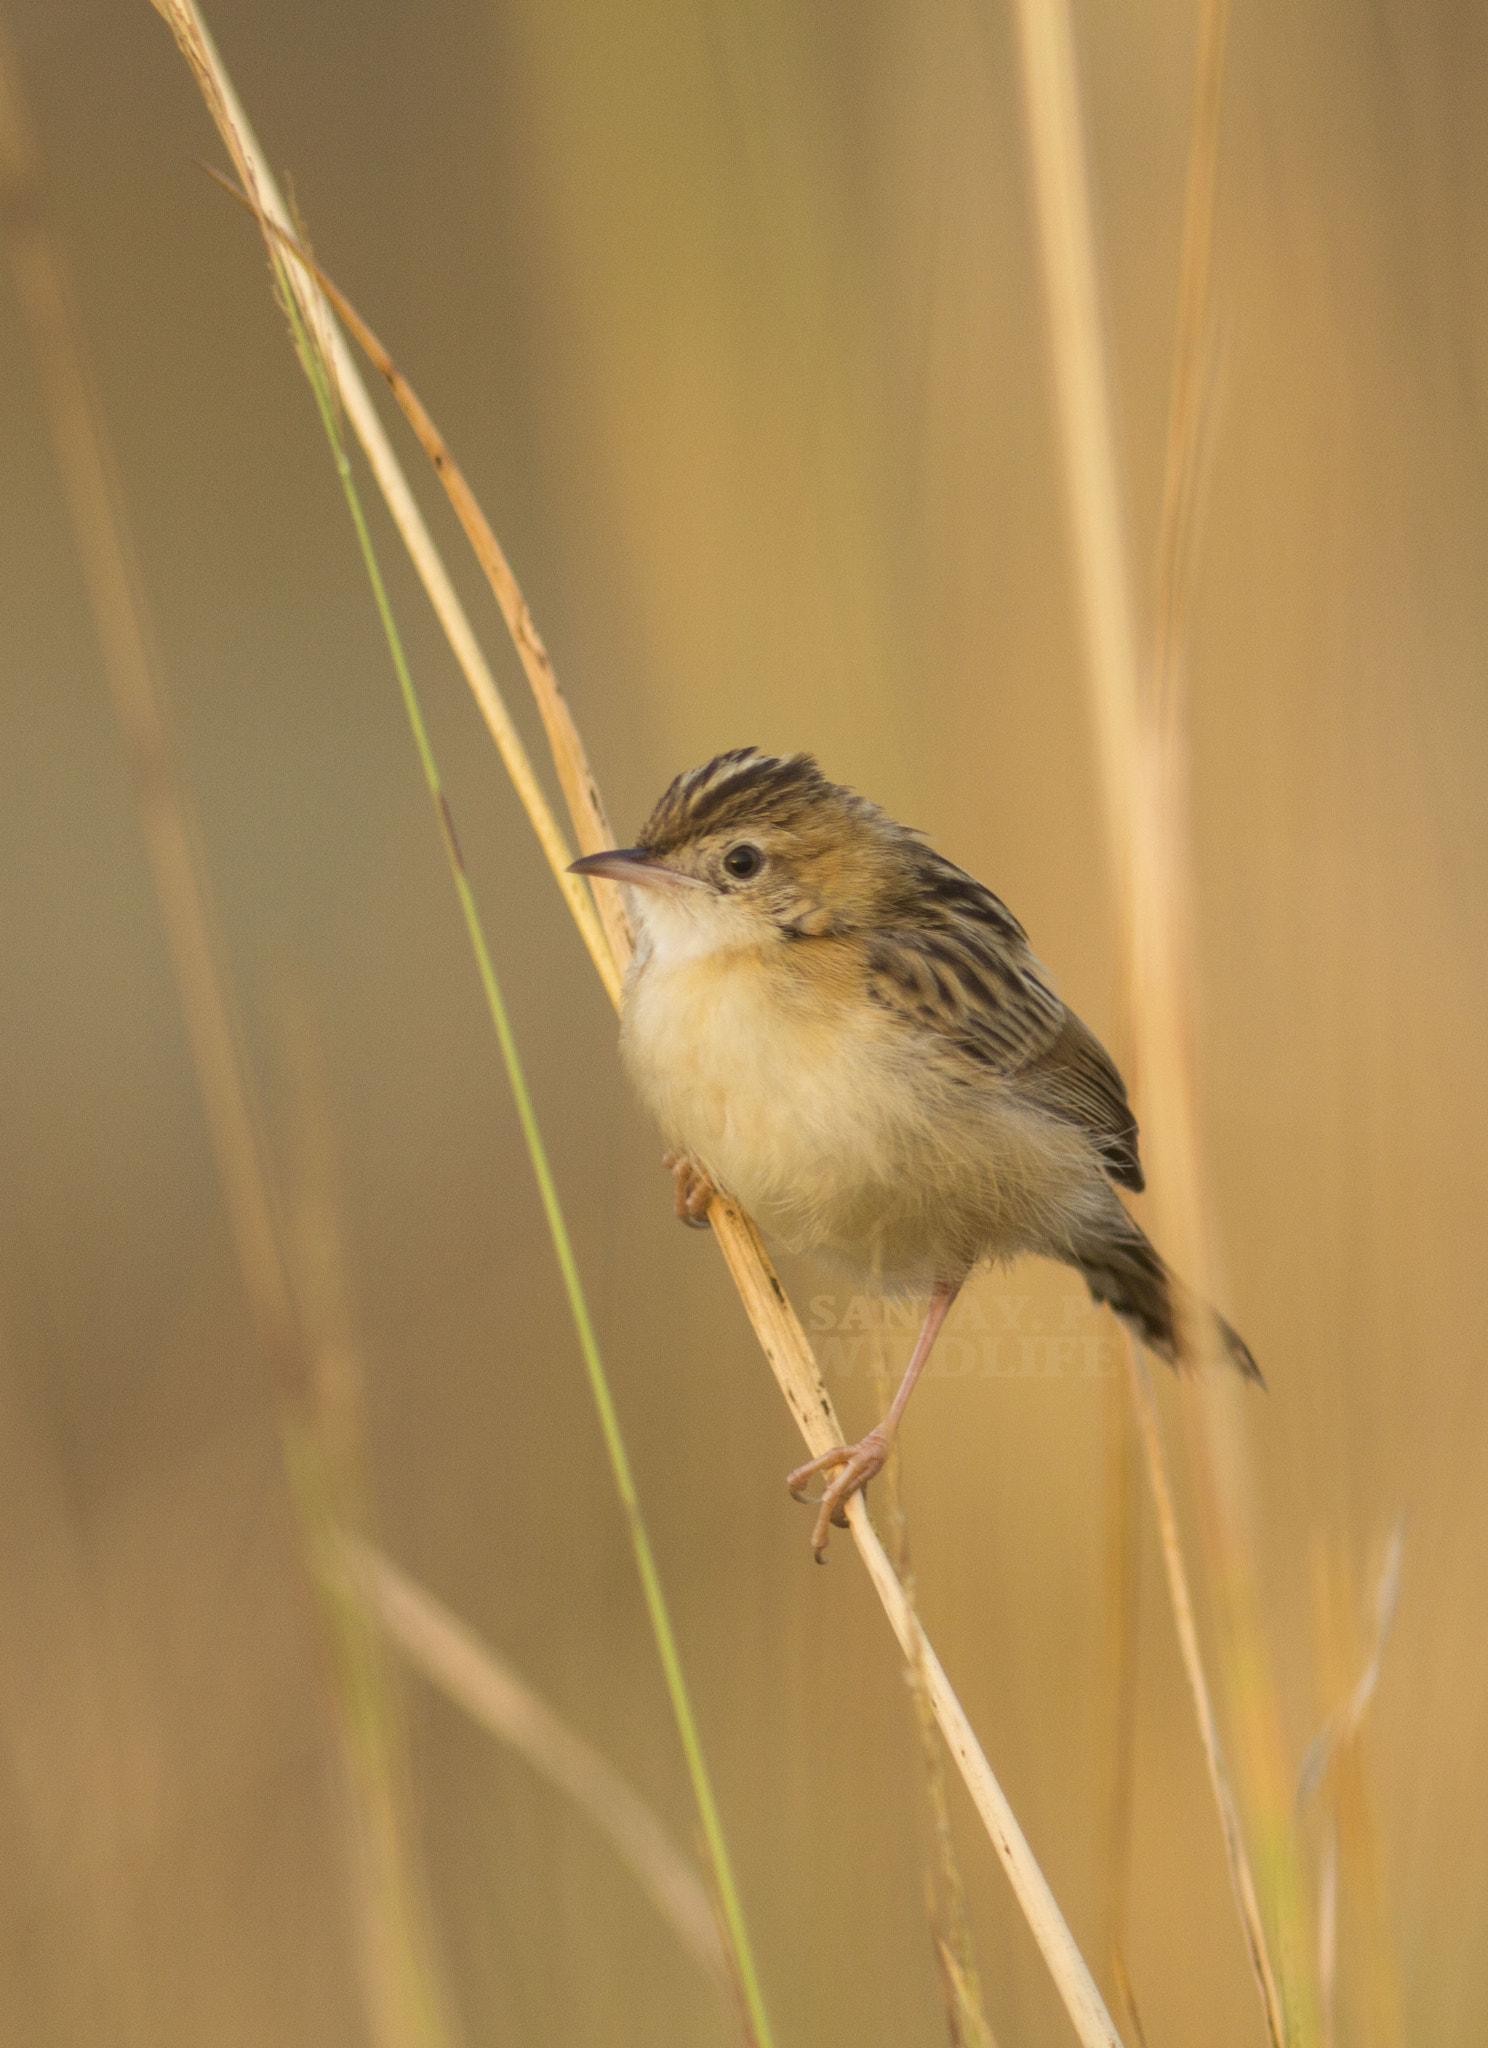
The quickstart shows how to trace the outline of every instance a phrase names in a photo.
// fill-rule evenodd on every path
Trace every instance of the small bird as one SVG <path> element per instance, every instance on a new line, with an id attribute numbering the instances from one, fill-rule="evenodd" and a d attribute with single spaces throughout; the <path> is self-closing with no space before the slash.
<path id="1" fill-rule="evenodd" d="M 676 777 L 629 848 L 586 856 L 572 871 L 623 884 L 637 937 L 622 1006 L 622 1059 L 668 1141 L 679 1217 L 704 1227 L 715 1190 L 728 1192 L 778 1241 L 901 1294 L 929 1293 L 929 1307 L 910 1362 L 883 1422 L 856 1445 L 840 1447 L 789 1474 L 797 1499 L 819 1474 L 826 1481 L 812 1540 L 819 1560 L 850 1496 L 878 1471 L 955 1295 L 978 1264 L 1034 1253 L 1071 1265 L 1146 1345 L 1176 1364 L 1189 1298 L 1115 1192 L 1144 1188 L 1135 1123 L 1121 1076 L 1100 1043 L 1055 993 L 1020 924 L 993 893 L 853 790 L 830 782 L 808 754 L 777 757 L 741 747 Z M 1243 1340 L 1216 1317 L 1229 1358 L 1249 1378 L 1261 1377 Z"/>

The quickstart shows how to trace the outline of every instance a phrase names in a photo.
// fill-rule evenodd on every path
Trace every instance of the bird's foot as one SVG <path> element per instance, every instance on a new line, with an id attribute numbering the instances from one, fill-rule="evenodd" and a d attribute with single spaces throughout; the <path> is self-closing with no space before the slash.
<path id="1" fill-rule="evenodd" d="M 671 1151 L 664 1156 L 663 1164 L 673 1175 L 675 1212 L 678 1219 L 694 1229 L 710 1228 L 708 1211 L 716 1191 L 706 1175 L 686 1153 Z"/>
<path id="2" fill-rule="evenodd" d="M 888 1457 L 890 1439 L 884 1430 L 876 1427 L 854 1446 L 840 1446 L 800 1466 L 788 1475 L 787 1484 L 792 1497 L 801 1501 L 811 1500 L 820 1507 L 811 1538 L 814 1555 L 819 1563 L 824 1562 L 831 1526 L 847 1527 L 846 1506 L 851 1497 L 879 1472 Z M 818 1474 L 834 1474 L 820 1498 L 808 1497 L 804 1490 Z"/>

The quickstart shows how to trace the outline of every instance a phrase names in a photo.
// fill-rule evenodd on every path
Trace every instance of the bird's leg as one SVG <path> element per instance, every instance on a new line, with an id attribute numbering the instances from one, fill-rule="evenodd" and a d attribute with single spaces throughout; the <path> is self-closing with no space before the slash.
<path id="1" fill-rule="evenodd" d="M 672 1151 L 664 1155 L 663 1164 L 673 1174 L 675 1212 L 678 1219 L 693 1228 L 705 1229 L 709 1227 L 708 1211 L 716 1191 L 707 1177 L 688 1155 L 679 1151 Z"/>
<path id="2" fill-rule="evenodd" d="M 812 1548 L 819 1563 L 824 1561 L 831 1525 L 846 1526 L 846 1502 L 882 1468 L 909 1398 L 959 1290 L 960 1282 L 937 1281 L 910 1361 L 885 1418 L 855 1446 L 839 1446 L 790 1472 L 787 1483 L 792 1496 L 799 1500 L 806 1499 L 805 1488 L 817 1474 L 834 1473 L 820 1501 L 812 1538 Z"/>

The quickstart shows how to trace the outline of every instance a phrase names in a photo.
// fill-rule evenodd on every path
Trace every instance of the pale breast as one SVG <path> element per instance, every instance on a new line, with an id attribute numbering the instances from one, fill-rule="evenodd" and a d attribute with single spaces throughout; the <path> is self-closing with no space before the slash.
<path id="1" fill-rule="evenodd" d="M 621 1040 L 631 1075 L 670 1142 L 685 1149 L 772 1232 L 803 1250 L 834 1235 L 864 1189 L 892 1177 L 896 1149 L 892 1124 L 885 1112 L 882 1066 L 886 1051 L 882 1023 L 868 1008 L 835 1003 L 782 964 L 753 951 L 726 952 L 646 963 L 628 992 Z"/>
<path id="2" fill-rule="evenodd" d="M 969 1270 L 979 1261 L 1038 1249 L 1058 1255 L 1089 1226 L 1091 1207 L 1110 1203 L 1108 1189 L 1086 1136 L 1020 1101 L 1014 1088 L 991 1074 L 968 1082 L 963 1061 L 950 1074 L 937 1041 L 861 998 L 849 976 L 837 984 L 788 950 L 739 948 L 640 955 L 627 990 L 621 1037 L 626 1065 L 670 1144 L 686 1151 L 777 1240 L 910 1290 Z"/>

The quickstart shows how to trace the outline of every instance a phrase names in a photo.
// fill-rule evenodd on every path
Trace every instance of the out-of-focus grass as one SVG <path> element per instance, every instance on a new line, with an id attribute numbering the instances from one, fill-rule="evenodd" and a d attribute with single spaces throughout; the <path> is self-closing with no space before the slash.
<path id="1" fill-rule="evenodd" d="M 346 1427 L 351 1410 L 340 1377 L 350 1361 L 322 1190 L 310 1183 L 290 1239 L 300 1285 L 294 1286 L 258 1121 L 215 955 L 208 902 L 171 750 L 144 600 L 133 566 L 106 433 L 92 393 L 62 253 L 46 222 L 43 188 L 10 53 L 0 24 L 0 203 L 5 209 L 8 246 L 25 313 L 120 735 L 127 757 L 243 1286 L 276 1408 L 306 1562 L 321 1585 L 331 1702 L 339 1730 L 367 2019 L 381 2048 L 450 2048 L 458 2039 L 420 1884 L 401 1748 L 399 1710 L 374 1624 L 323 1574 L 322 1561 L 336 1530 L 363 1522 L 362 1461 Z"/>
<path id="2" fill-rule="evenodd" d="M 0 33 L 0 197 L 6 204 L 11 250 L 123 739 L 127 750 L 227 1207 L 234 1222 L 240 1271 L 278 1406 L 287 1470 L 307 1563 L 321 1597 L 332 1704 L 349 1781 L 347 1805 L 361 1966 L 370 2025 L 385 2048 L 443 2048 L 458 2038 L 418 1870 L 398 1702 L 373 1598 L 343 1555 L 368 1527 L 370 1512 L 356 1351 L 339 1250 L 322 1090 L 308 1084 L 309 1043 L 302 1019 L 295 1033 L 294 1129 L 301 1162 L 287 1225 L 280 1214 L 211 936 L 206 892 L 172 758 L 144 603 L 131 563 L 103 425 L 92 400 L 61 252 L 46 226 L 42 186 L 8 47 Z M 340 444 L 325 368 L 277 269 L 281 292 L 340 467 L 452 860 L 546 1197 L 556 1202 L 418 707 Z M 609 1786 L 605 1811 L 622 1843 L 635 1832 L 639 1801 L 622 1809 Z M 563 1789 L 582 1799 L 598 1783 L 596 1758 L 558 1777 Z M 738 1909 L 726 1860 L 718 1873 L 725 1917 L 739 1940 Z M 746 1947 L 734 1964 L 741 1992 L 757 2010 L 760 1998 Z M 718 1854 L 717 1826 L 705 1773 L 700 1792 Z M 559 1214 L 559 1249 L 575 1290 L 578 1285 Z M 697 1743 L 684 1690 L 679 1707 L 685 1740 Z M 662 1648 L 676 1662 L 664 1609 L 659 1610 Z M 767 2044 L 769 2033 L 756 2012 L 753 2037 Z M 576 1296 L 581 1334 L 588 1334 L 587 1311 Z"/>
<path id="3" fill-rule="evenodd" d="M 772 2038 L 758 1974 L 694 1712 L 619 1421 L 600 1355 L 573 1249 L 483 927 L 466 870 L 421 707 L 339 430 L 339 389 L 332 384 L 329 358 L 310 319 L 304 316 L 281 254 L 271 245 L 271 262 L 284 308 L 332 450 L 389 649 L 419 761 L 446 850 L 450 870 L 547 1221 L 611 1465 L 696 1802 L 729 1949 L 733 1975 L 747 2019 L 748 2038 L 768 2048 Z M 194 48 L 189 23 L 174 22 L 186 53 Z M 209 46 L 202 45 L 201 61 L 210 59 Z"/>
<path id="4" fill-rule="evenodd" d="M 1199 425 L 1199 389 L 1223 65 L 1225 10 L 1221 0 L 1203 7 L 1158 562 L 1157 646 L 1149 656 L 1140 651 L 1119 472 L 1072 13 L 1066 0 L 1020 0 L 1018 15 L 1033 191 L 1046 284 L 1051 360 L 1111 857 L 1127 944 L 1125 983 L 1139 1109 L 1147 1131 L 1146 1168 L 1158 1188 L 1157 1241 L 1203 1305 L 1213 1294 L 1203 1179 L 1195 1116 L 1186 741 L 1179 708 L 1187 559 L 1191 551 Z M 1243 1541 L 1248 1502 L 1236 1497 L 1233 1475 L 1242 1455 L 1234 1425 L 1197 1474 L 1213 1593 L 1224 1623 L 1225 1668 L 1252 1770 L 1243 1780 L 1263 1832 L 1272 1932 L 1268 1933 L 1211 1695 L 1145 1360 L 1132 1351 L 1130 1382 L 1140 1415 L 1173 1611 L 1239 1910 L 1273 2048 L 1311 2033 L 1305 1975 L 1287 2016 L 1269 1947 L 1277 1926 L 1297 1951 L 1298 1904 L 1285 1813 L 1276 1800 L 1276 1709 L 1250 1554 Z M 1179 1346 L 1186 1367 L 1224 1366 L 1214 1319 L 1202 1308 L 1179 1319 Z"/>
<path id="5" fill-rule="evenodd" d="M 1006 17 L 924 9 L 806 14 L 650 7 L 622 17 L 462 1 L 418 21 L 394 8 L 221 4 L 217 25 L 278 161 L 293 161 L 329 264 L 371 309 L 458 446 L 539 614 L 626 836 L 669 775 L 722 743 L 806 744 L 984 876 L 1027 924 L 1063 994 L 1111 1031 L 1116 923 L 1104 863 L 1047 394 L 1012 46 Z M 1223 1306 L 1256 1346 L 1251 1487 L 1289 1777 L 1331 1701 L 1321 1695 L 1308 1561 L 1316 1542 L 1353 1560 L 1339 1605 L 1361 1614 L 1383 1531 L 1413 1510 L 1403 1598 L 1359 1747 L 1411 2037 L 1473 2042 L 1487 2006 L 1479 1474 L 1487 1438 L 1476 1260 L 1487 1143 L 1480 316 L 1482 39 L 1466 12 L 1263 8 L 1233 15 L 1211 286 L 1217 349 L 1207 484 L 1188 609 L 1198 1025 Z M 307 1715 L 314 1710 L 261 1377 L 240 1336 L 241 1303 L 49 458 L 33 414 L 10 407 L 2 500 L 5 972 L 1 1270 L 20 1413 L 6 1433 L 6 2016 L 43 2039 L 75 2040 L 89 2011 L 126 2039 L 351 2042 L 356 2005 Z M 188 159 L 209 145 L 166 39 L 142 9 L 16 12 L 170 671 L 181 679 L 181 739 L 237 980 L 255 988 L 287 958 L 309 986 L 343 1152 L 378 1494 L 400 1557 L 508 1646 L 545 1691 L 661 1808 L 675 1830 L 688 1805 L 581 1388 L 502 1370 L 506 1348 L 555 1359 L 569 1338 L 539 1224 L 494 1164 L 518 1141 L 325 467 L 261 288 Z M 674 1231 L 641 1120 L 623 1105 L 610 1024 L 580 948 L 534 916 L 507 934 L 517 1026 L 565 1186 L 791 2037 L 883 2043 L 942 2037 L 915 1873 L 920 1769 L 848 1573 L 812 1573 L 778 1493 L 792 1450 L 750 1339 L 700 1245 Z M 905 1438 L 920 1605 L 1090 1952 L 1098 1950 L 1103 1385 L 1022 1371 L 1081 1308 L 1049 1273 L 1011 1273 L 977 1289 L 962 1377 L 931 1382 Z M 669 1977 L 670 1944 L 612 1859 L 421 1689 L 411 1748 L 436 1903 L 460 2000 L 497 2036 L 709 2038 L 707 1989 Z M 1084 11 L 1081 50 L 1134 560 L 1153 554 L 1160 496 L 1194 56 L 1192 15 Z M 1128 1953 L 1152 2042 L 1260 2038 L 1150 1534 L 1143 1540 Z M 482 892 L 536 903 L 550 886 L 410 585 L 399 600 Z M 951 1785 L 984 1991 L 1000 2035 L 1057 2039 L 1058 2016 Z M 1341 2026 L 1369 1933 L 1341 1869 L 1336 1924 Z M 829 1281 L 834 1396 L 868 1413 Z M 495 1578 L 491 1555 L 527 1545 L 531 1577 Z"/>
<path id="6" fill-rule="evenodd" d="M 740 1993 L 754 2034 L 765 2038 L 768 2026 L 739 1901 L 655 1564 L 561 1209 L 423 717 L 340 434 L 339 407 L 349 406 L 388 505 L 472 685 L 485 665 L 461 645 L 465 634 L 447 579 L 357 376 L 345 357 L 316 282 L 316 266 L 288 219 L 248 122 L 193 0 L 156 0 L 191 68 L 261 220 L 281 298 L 332 449 L 386 637 L 538 1185 L 599 1414 L 704 1831 Z M 1113 2048 L 1117 2038 L 1099 1991 L 996 1777 L 873 1527 L 861 1493 L 845 1504 L 844 1517 L 924 1699 L 946 1740 L 1076 2031 L 1093 2048 Z M 558 695 L 552 669 L 504 555 L 417 398 L 360 318 L 331 287 L 361 342 L 390 381 L 454 502 L 492 584 L 540 705 L 574 820 L 585 840 L 609 841 L 608 825 L 579 737 Z M 709 1222 L 766 1357 L 811 1452 L 840 1445 L 840 1429 L 805 1332 L 772 1268 L 755 1225 L 725 1193 L 713 1199 Z M 630 936 L 623 917 L 600 884 L 613 959 L 589 941 L 608 994 L 616 996 L 614 969 L 629 965 Z M 968 1945 L 950 1959 L 957 2003 L 975 2025 L 979 2017 Z M 552 862 L 551 830 L 519 754 L 514 779 Z M 513 754 L 497 739 L 509 770 Z"/>

